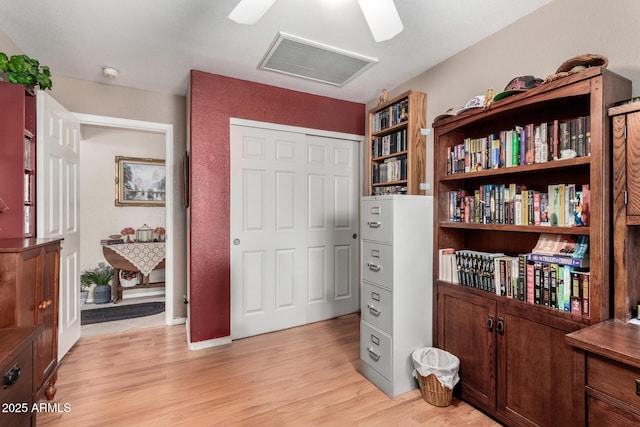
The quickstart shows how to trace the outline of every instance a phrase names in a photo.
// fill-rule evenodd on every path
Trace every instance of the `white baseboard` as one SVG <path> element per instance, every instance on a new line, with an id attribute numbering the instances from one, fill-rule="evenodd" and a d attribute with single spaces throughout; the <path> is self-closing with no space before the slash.
<path id="1" fill-rule="evenodd" d="M 189 350 L 199 350 L 212 347 L 229 344 L 233 341 L 230 336 L 226 336 L 228 337 L 223 337 L 210 340 L 202 341 L 193 343 L 189 342 L 188 345 Z M 187 335 L 190 336 L 190 334 Z"/>

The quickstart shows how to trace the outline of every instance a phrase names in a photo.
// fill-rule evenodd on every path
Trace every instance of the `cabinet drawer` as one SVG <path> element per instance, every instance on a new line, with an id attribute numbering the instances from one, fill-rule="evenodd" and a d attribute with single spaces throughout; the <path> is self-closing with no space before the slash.
<path id="1" fill-rule="evenodd" d="M 604 426 L 627 427 L 637 427 L 640 423 L 640 415 L 624 409 L 616 407 L 590 396 L 587 396 L 587 425 L 592 426 Z"/>
<path id="2" fill-rule="evenodd" d="M 0 380 L 3 384 L 0 387 L 0 402 L 8 406 L 3 406 L 3 411 L 0 412 L 0 425 L 5 426 L 30 426 L 32 418 L 31 412 L 33 385 L 33 376 L 32 378 L 33 366 L 32 346 L 31 344 L 7 365 L 0 367 Z M 3 378 L 8 371 L 17 364 L 20 370 L 20 376 L 14 383 L 6 387 Z"/>
<path id="3" fill-rule="evenodd" d="M 391 380 L 392 356 L 391 349 L 392 342 L 391 338 L 383 332 L 373 327 L 361 322 L 361 335 L 360 339 L 361 353 L 361 360 L 372 367 L 387 379 Z"/>
<path id="4" fill-rule="evenodd" d="M 390 289 L 393 287 L 393 259 L 392 246 L 364 241 L 362 243 L 362 278 L 367 281 L 375 283 Z"/>
<path id="5" fill-rule="evenodd" d="M 594 355 L 588 353 L 587 358 L 587 386 L 606 394 L 631 405 L 635 407 L 640 411 L 640 396 L 636 392 L 638 386 L 636 381 L 640 381 L 640 369 L 632 367 Z"/>
<path id="6" fill-rule="evenodd" d="M 392 293 L 385 289 L 363 282 L 362 289 L 362 319 L 392 336 Z"/>
<path id="7" fill-rule="evenodd" d="M 393 231 L 393 207 L 392 200 L 368 200 L 362 201 L 361 210 L 361 235 L 362 239 L 391 243 Z"/>

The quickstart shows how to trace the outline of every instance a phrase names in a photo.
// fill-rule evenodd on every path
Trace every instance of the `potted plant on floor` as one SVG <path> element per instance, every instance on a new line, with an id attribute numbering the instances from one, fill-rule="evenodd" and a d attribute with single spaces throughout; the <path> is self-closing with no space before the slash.
<path id="1" fill-rule="evenodd" d="M 80 301 L 81 305 L 82 305 L 86 304 L 88 297 L 90 285 L 93 283 L 88 280 L 87 276 L 83 274 L 82 276 L 81 274 L 80 285 L 81 290 L 80 295 Z"/>
<path id="2" fill-rule="evenodd" d="M 81 284 L 86 283 L 96 285 L 93 291 L 93 302 L 97 304 L 108 303 L 111 299 L 111 285 L 110 283 L 114 276 L 114 268 L 101 261 L 97 267 L 83 271 L 80 278 Z"/>

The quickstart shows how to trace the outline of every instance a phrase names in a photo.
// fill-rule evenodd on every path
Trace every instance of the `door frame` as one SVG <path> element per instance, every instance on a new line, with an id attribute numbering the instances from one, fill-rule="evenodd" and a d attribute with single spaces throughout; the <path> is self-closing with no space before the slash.
<path id="1" fill-rule="evenodd" d="M 173 169 L 174 159 L 173 125 L 162 123 L 135 120 L 79 113 L 72 113 L 81 125 L 89 125 L 109 127 L 122 129 L 148 131 L 163 134 L 165 139 L 165 150 L 166 180 L 167 187 L 165 205 L 166 252 L 165 257 L 166 261 L 165 272 L 165 325 L 173 325 L 185 323 L 185 318 L 174 319 L 174 244 L 176 231 L 174 225 L 174 204 L 176 203 L 174 195 L 174 173 Z"/>

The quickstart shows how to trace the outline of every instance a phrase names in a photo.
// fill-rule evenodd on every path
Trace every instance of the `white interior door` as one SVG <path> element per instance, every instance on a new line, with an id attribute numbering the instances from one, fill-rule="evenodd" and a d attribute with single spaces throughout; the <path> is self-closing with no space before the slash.
<path id="1" fill-rule="evenodd" d="M 357 236 L 358 222 L 358 149 L 356 140 L 309 135 L 302 133 L 235 125 L 231 125 L 230 197 L 231 209 L 231 337 L 236 339 L 322 320 L 358 311 L 359 304 L 358 281 L 359 246 Z"/>
<path id="2" fill-rule="evenodd" d="M 73 115 L 44 91 L 38 91 L 37 102 L 37 221 L 38 237 L 48 237 L 63 238 L 60 262 L 59 311 L 58 328 L 58 361 L 62 358 L 80 337 L 81 328 L 80 319 L 79 277 L 80 253 L 78 184 L 79 174 L 79 151 L 80 125 Z"/>

